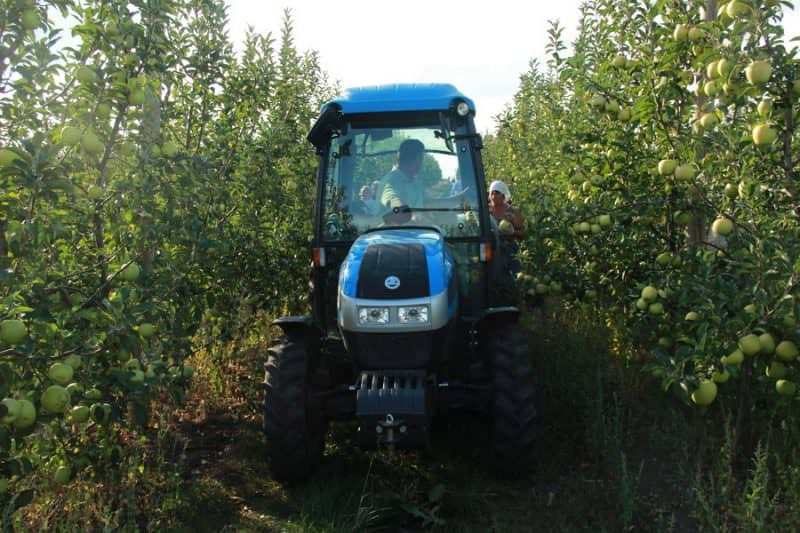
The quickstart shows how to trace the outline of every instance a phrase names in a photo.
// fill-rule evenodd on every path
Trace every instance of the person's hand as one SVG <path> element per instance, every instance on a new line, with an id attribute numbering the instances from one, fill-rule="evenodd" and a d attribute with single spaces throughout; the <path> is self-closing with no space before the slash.
<path id="1" fill-rule="evenodd" d="M 509 237 L 514 235 L 515 229 L 513 225 L 510 221 L 503 219 L 498 224 L 498 229 L 501 235 L 505 237 Z"/>

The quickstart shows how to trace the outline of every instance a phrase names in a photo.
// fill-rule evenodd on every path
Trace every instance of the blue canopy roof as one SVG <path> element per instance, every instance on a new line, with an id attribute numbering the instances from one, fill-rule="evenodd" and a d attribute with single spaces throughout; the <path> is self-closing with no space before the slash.
<path id="1" fill-rule="evenodd" d="M 358 87 L 346 89 L 342 95 L 325 104 L 323 110 L 332 104 L 338 104 L 343 114 L 379 112 L 446 110 L 451 106 L 453 99 L 457 98 L 465 101 L 473 112 L 475 111 L 474 103 L 451 84 L 431 83 L 427 84 L 398 84 Z"/>

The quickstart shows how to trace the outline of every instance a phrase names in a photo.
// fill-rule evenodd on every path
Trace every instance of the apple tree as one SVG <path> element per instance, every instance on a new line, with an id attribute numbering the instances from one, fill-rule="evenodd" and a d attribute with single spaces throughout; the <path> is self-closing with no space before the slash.
<path id="1" fill-rule="evenodd" d="M 498 134 L 486 143 L 490 177 L 511 180 L 516 199 L 531 221 L 531 238 L 527 244 L 528 284 L 532 293 L 552 291 L 544 276 L 560 281 L 583 306 L 595 308 L 627 348 L 623 355 L 638 361 L 670 390 L 685 402 L 705 406 L 720 397 L 738 412 L 737 429 L 744 437 L 755 397 L 786 406 L 796 397 L 797 365 L 800 240 L 796 174 L 798 91 L 796 50 L 787 48 L 782 28 L 783 4 L 777 1 L 729 2 L 595 2 L 584 4 L 580 32 L 571 54 L 565 55 L 558 25 L 551 28 L 550 60 L 546 71 L 535 65 L 523 76 L 512 106 L 501 118 Z"/>

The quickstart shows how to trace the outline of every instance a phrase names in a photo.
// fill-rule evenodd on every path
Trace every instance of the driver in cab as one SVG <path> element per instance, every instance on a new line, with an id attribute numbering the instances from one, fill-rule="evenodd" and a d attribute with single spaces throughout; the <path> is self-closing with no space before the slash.
<path id="1" fill-rule="evenodd" d="M 404 207 L 424 207 L 425 201 L 423 189 L 415 178 L 419 172 L 422 165 L 424 153 L 424 146 L 421 141 L 414 139 L 406 139 L 399 145 L 397 165 L 381 180 L 381 193 L 379 198 L 381 205 L 389 209 Z"/>

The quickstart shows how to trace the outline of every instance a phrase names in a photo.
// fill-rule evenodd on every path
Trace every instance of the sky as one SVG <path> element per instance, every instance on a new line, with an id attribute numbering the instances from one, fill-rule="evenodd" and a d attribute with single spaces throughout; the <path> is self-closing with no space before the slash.
<path id="1" fill-rule="evenodd" d="M 565 29 L 562 38 L 568 46 L 576 38 L 580 0 L 461 0 L 454 2 L 431 0 L 405 0 L 397 3 L 378 0 L 228 0 L 230 38 L 237 43 L 242 42 L 248 25 L 261 34 L 271 33 L 276 39 L 280 35 L 284 9 L 291 9 L 296 47 L 301 51 L 314 50 L 319 53 L 322 68 L 343 87 L 410 82 L 450 82 L 476 103 L 476 126 L 481 133 L 494 129 L 493 117 L 511 103 L 520 76 L 528 71 L 531 59 L 545 60 L 548 20 L 559 20 Z M 787 10 L 784 25 L 788 37 L 800 35 L 800 12 Z"/>

